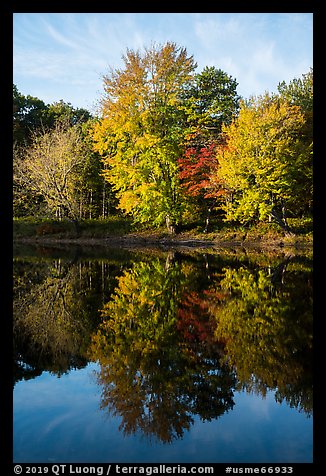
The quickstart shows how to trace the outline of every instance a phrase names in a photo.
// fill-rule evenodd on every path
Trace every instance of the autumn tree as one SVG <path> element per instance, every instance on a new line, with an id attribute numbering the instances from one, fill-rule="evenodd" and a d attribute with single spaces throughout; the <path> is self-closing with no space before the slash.
<path id="1" fill-rule="evenodd" d="M 117 193 L 120 209 L 134 217 L 135 221 L 147 222 L 155 226 L 165 222 L 169 231 L 174 232 L 182 217 L 182 198 L 180 194 L 177 160 L 180 156 L 184 135 L 182 124 L 182 94 L 186 86 L 190 82 L 195 66 L 192 56 L 188 56 L 186 49 L 177 47 L 175 43 L 168 42 L 164 45 L 146 48 L 143 54 L 128 49 L 123 57 L 124 65 L 122 69 L 111 70 L 104 78 L 105 95 L 102 105 L 102 119 L 94 129 L 94 138 L 96 142 L 96 149 L 101 153 L 108 168 L 105 172 L 105 177 L 113 186 Z"/>
<path id="2" fill-rule="evenodd" d="M 179 175 L 181 186 L 189 200 L 192 200 L 192 208 L 197 207 L 197 214 L 205 216 L 205 227 L 204 231 L 208 232 L 210 221 L 211 212 L 216 208 L 218 200 L 225 193 L 222 182 L 218 177 L 218 162 L 216 156 L 216 145 L 213 143 L 208 146 L 198 149 L 195 147 L 189 147 L 178 161 L 180 169 Z"/>
<path id="3" fill-rule="evenodd" d="M 208 231 L 211 212 L 216 208 L 219 198 L 224 192 L 217 175 L 218 161 L 216 155 L 217 146 L 222 147 L 225 141 L 221 126 L 230 124 L 232 120 L 238 113 L 240 98 L 236 91 L 237 81 L 220 69 L 213 67 L 205 67 L 201 73 L 195 75 L 192 83 L 186 90 L 184 96 L 185 124 L 186 132 L 185 151 L 179 160 L 180 176 L 181 184 L 189 203 L 195 207 L 195 213 L 205 216 L 205 231 Z"/>
<path id="4" fill-rule="evenodd" d="M 63 122 L 57 122 L 53 130 L 44 133 L 36 135 L 32 144 L 25 152 L 23 157 L 16 161 L 15 174 L 15 183 L 21 187 L 25 186 L 37 196 L 41 196 L 51 211 L 56 213 L 59 218 L 66 216 L 72 219 L 78 218 L 79 214 L 79 206 L 77 189 L 78 185 L 80 169 L 87 153 L 79 130 L 77 126 L 71 127 Z"/>
<path id="5" fill-rule="evenodd" d="M 116 213 L 117 200 L 111 186 L 105 179 L 103 175 L 105 168 L 105 164 L 103 164 L 100 154 L 94 150 L 91 131 L 97 119 L 91 119 L 79 125 L 82 141 L 85 147 L 85 157 L 79 169 L 79 177 L 77 190 L 79 203 L 79 218 L 95 218 L 100 217 L 105 218 L 111 214 Z"/>
<path id="6" fill-rule="evenodd" d="M 192 301 L 188 291 L 194 284 L 193 268 L 179 263 L 170 251 L 163 262 L 159 257 L 150 262 L 140 261 L 118 278 L 118 285 L 110 301 L 105 304 L 102 310 L 103 321 L 94 335 L 89 357 L 100 362 L 98 382 L 101 386 L 101 408 L 121 418 L 120 428 L 128 435 L 140 430 L 145 436 L 167 442 L 183 436 L 185 430 L 189 429 L 194 420 L 193 415 L 197 415 L 203 420 L 210 420 L 219 416 L 233 408 L 233 389 L 235 385 L 235 374 L 225 365 L 220 365 L 221 348 L 215 343 L 208 346 L 209 334 L 213 335 L 206 318 L 201 316 L 202 309 L 198 303 Z M 184 308 L 183 302 L 189 304 Z M 188 317 L 190 310 L 194 313 Z M 197 311 L 200 316 L 193 315 Z M 195 329 L 193 325 L 197 321 Z"/>
<path id="7" fill-rule="evenodd" d="M 115 202 L 113 194 L 102 176 L 103 164 L 98 153 L 94 151 L 89 131 L 93 123 L 93 119 L 71 126 L 73 120 L 70 109 L 64 108 L 67 114 L 58 115 L 57 123 L 46 130 L 35 130 L 30 140 L 32 141 L 29 147 L 14 146 L 13 161 L 13 208 L 15 216 L 46 215 L 55 215 L 59 218 L 64 216 L 81 219 L 106 216 L 115 209 Z"/>
<path id="8" fill-rule="evenodd" d="M 91 335 L 95 332 L 101 320 L 98 308 L 103 301 L 113 291 L 115 283 L 115 275 L 120 272 L 120 267 L 116 260 L 116 255 L 111 253 L 110 260 L 78 260 L 78 248 L 70 247 L 58 258 L 52 257 L 51 249 L 44 252 L 40 260 L 24 256 L 16 257 L 13 262 L 13 327 L 14 379 L 29 378 L 46 370 L 60 375 L 72 368 L 82 367 L 87 364 L 86 352 L 90 343 Z"/>
<path id="9" fill-rule="evenodd" d="M 92 122 L 91 114 L 85 109 L 72 107 L 72 105 L 61 100 L 52 104 L 46 104 L 39 98 L 21 94 L 16 85 L 13 85 L 13 186 L 14 193 L 13 200 L 14 216 L 37 215 L 45 215 L 48 211 L 46 201 L 25 170 L 25 159 L 41 136 L 48 137 L 55 135 L 54 130 L 59 128 L 58 124 L 62 123 L 62 129 L 68 130 L 69 127 L 77 126 L 81 134 L 81 139 L 85 144 L 86 156 L 80 171 L 78 192 L 79 196 L 79 217 L 86 217 L 99 216 L 104 210 L 108 209 L 107 198 L 112 199 L 108 190 L 103 194 L 105 186 L 103 177 L 100 175 L 103 167 L 99 154 L 94 152 L 87 129 Z M 46 160 L 46 153 L 43 159 Z"/>
<path id="10" fill-rule="evenodd" d="M 300 132 L 300 140 L 307 150 L 306 154 L 302 156 L 302 162 L 294 178 L 297 184 L 296 186 L 300 193 L 300 199 L 296 200 L 295 207 L 298 213 L 307 214 L 312 213 L 313 199 L 313 110 L 313 69 L 311 68 L 309 72 L 305 74 L 300 78 L 295 78 L 287 84 L 284 81 L 278 85 L 278 89 L 280 96 L 286 100 L 292 105 L 298 106 L 305 119 Z"/>
<path id="11" fill-rule="evenodd" d="M 211 310 L 216 320 L 216 337 L 225 342 L 225 358 L 231 366 L 237 368 L 238 387 L 265 395 L 268 390 L 275 390 L 275 399 L 279 401 L 286 400 L 292 407 L 298 407 L 309 414 L 312 410 L 312 382 L 311 378 L 312 360 L 312 307 L 311 262 L 302 267 L 298 258 L 289 258 L 281 262 L 276 263 L 266 268 L 252 269 L 248 266 L 237 269 L 225 268 L 223 277 L 216 287 L 217 300 L 212 293 L 210 298 Z"/>
<path id="12" fill-rule="evenodd" d="M 300 133 L 305 122 L 304 116 L 299 106 L 291 104 L 279 96 L 271 96 L 267 94 L 243 102 L 239 115 L 229 126 L 225 126 L 223 130 L 227 137 L 227 147 L 219 151 L 218 156 L 219 166 L 218 177 L 223 180 L 227 194 L 224 206 L 227 219 L 247 223 L 272 217 L 288 232 L 289 230 L 286 219 L 287 212 L 290 207 L 294 207 L 301 200 L 304 184 L 300 185 L 297 178 L 304 173 L 303 169 L 311 153 L 311 149 L 301 139 Z"/>

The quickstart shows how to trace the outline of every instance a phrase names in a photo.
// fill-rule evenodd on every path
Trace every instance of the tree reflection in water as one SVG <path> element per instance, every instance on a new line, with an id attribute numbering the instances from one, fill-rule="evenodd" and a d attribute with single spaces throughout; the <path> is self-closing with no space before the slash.
<path id="1" fill-rule="evenodd" d="M 286 260 L 274 269 L 249 269 L 242 267 L 238 269 L 225 269 L 223 278 L 217 288 L 229 294 L 218 300 L 212 299 L 210 308 L 216 320 L 215 337 L 225 342 L 225 355 L 229 363 L 236 371 L 239 386 L 264 396 L 268 390 L 274 390 L 276 400 L 280 402 L 285 399 L 290 405 L 310 415 L 312 411 L 312 290 L 310 271 L 305 270 L 300 263 L 293 260 Z M 298 272 L 304 279 L 298 280 Z"/>
<path id="2" fill-rule="evenodd" d="M 86 365 L 87 361 L 98 361 L 100 365 L 97 380 L 102 392 L 100 405 L 102 410 L 121 417 L 121 428 L 127 435 L 139 431 L 148 437 L 168 442 L 181 437 L 191 426 L 196 415 L 205 421 L 217 418 L 234 407 L 234 391 L 241 389 L 263 395 L 272 389 L 278 402 L 284 401 L 308 415 L 312 414 L 312 303 L 311 260 L 303 256 L 287 256 L 213 254 L 157 253 L 139 253 L 128 254 L 128 260 L 121 257 L 89 260 L 16 260 L 14 266 L 14 327 L 15 379 L 32 378 L 46 370 L 59 374 Z"/>
<path id="3" fill-rule="evenodd" d="M 294 263 L 279 264 L 274 268 L 222 268 L 215 275 L 199 279 L 198 268 L 185 261 L 168 260 L 168 265 L 157 258 L 153 261 L 138 263 L 120 277 L 113 297 L 102 309 L 103 321 L 93 339 L 91 353 L 102 365 L 97 379 L 102 388 L 102 408 L 122 417 L 121 428 L 128 434 L 140 430 L 145 434 L 167 442 L 181 436 L 190 426 L 196 413 L 204 420 L 218 417 L 233 408 L 233 390 L 241 388 L 265 395 L 268 390 L 274 390 L 277 401 L 285 401 L 310 415 L 312 408 L 311 354 L 312 348 L 312 330 L 310 273 Z M 300 286 L 297 281 L 297 272 L 307 274 Z"/>
<path id="4" fill-rule="evenodd" d="M 100 320 L 97 310 L 103 299 L 103 293 L 107 294 L 110 287 L 110 276 L 108 272 L 108 265 L 104 263 L 57 258 L 53 259 L 34 257 L 30 259 L 17 258 L 14 262 L 13 334 L 14 338 L 14 383 L 22 379 L 29 379 L 41 374 L 44 370 L 49 371 L 59 376 L 74 368 L 82 368 L 87 364 L 88 360 L 86 355 L 92 333 L 95 332 Z"/>
<path id="5" fill-rule="evenodd" d="M 203 419 L 209 420 L 219 416 L 233 407 L 233 390 L 235 383 L 234 373 L 225 365 L 219 364 L 222 349 L 218 342 L 213 346 L 202 340 L 191 342 L 181 338 L 181 334 L 178 328 L 179 309 L 184 292 L 191 283 L 191 270 L 176 261 L 167 264 L 158 259 L 152 261 L 138 263 L 130 270 L 126 271 L 119 281 L 114 297 L 103 309 L 103 322 L 98 333 L 93 339 L 92 351 L 101 364 L 101 371 L 97 379 L 102 386 L 102 408 L 106 407 L 113 413 L 122 416 L 121 426 L 126 434 L 141 430 L 146 436 L 154 436 L 165 442 L 170 442 L 176 437 L 182 437 L 184 430 L 189 428 L 193 420 L 192 415 L 198 414 Z M 198 316 L 198 320 L 205 320 L 206 316 Z"/>

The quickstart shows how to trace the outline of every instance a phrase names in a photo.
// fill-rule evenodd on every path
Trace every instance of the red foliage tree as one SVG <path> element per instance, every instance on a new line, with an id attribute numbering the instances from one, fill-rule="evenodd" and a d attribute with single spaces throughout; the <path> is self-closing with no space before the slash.
<path id="1" fill-rule="evenodd" d="M 183 157 L 178 160 L 179 168 L 179 176 L 181 184 L 187 195 L 196 199 L 198 205 L 206 215 L 206 223 L 205 232 L 209 231 L 208 230 L 210 215 L 217 202 L 218 198 L 225 193 L 223 189 L 222 184 L 218 179 L 218 169 L 217 148 L 222 146 L 216 142 L 200 148 L 193 147 L 189 147 L 186 151 Z"/>
<path id="2" fill-rule="evenodd" d="M 216 328 L 216 321 L 211 312 L 211 303 L 222 302 L 226 299 L 227 295 L 225 293 L 210 289 L 199 293 L 195 291 L 185 292 L 182 299 L 181 304 L 178 310 L 177 319 L 177 328 L 184 340 L 190 343 L 202 343 L 206 345 L 220 346 L 222 350 L 225 344 L 225 340 L 219 339 L 217 341 L 215 332 Z"/>

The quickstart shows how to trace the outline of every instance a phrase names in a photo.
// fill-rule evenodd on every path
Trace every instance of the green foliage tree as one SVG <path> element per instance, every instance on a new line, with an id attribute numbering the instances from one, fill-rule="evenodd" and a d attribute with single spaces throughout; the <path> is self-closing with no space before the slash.
<path id="1" fill-rule="evenodd" d="M 13 142 L 16 147 L 28 146 L 30 143 L 32 133 L 41 128 L 45 125 L 48 106 L 41 100 L 35 97 L 29 95 L 25 96 L 20 93 L 16 85 L 13 85 Z"/>
<path id="2" fill-rule="evenodd" d="M 86 109 L 80 108 L 74 108 L 70 103 L 66 103 L 61 100 L 50 105 L 45 103 L 41 99 L 29 95 L 25 96 L 20 92 L 15 84 L 13 86 L 13 141 L 16 146 L 20 147 L 30 145 L 35 133 L 42 130 L 45 131 L 54 127 L 57 122 L 61 120 L 69 123 L 72 125 L 79 123 L 85 122 L 91 118 L 91 114 Z"/>
<path id="3" fill-rule="evenodd" d="M 102 153 L 108 166 L 105 175 L 116 191 L 119 202 L 119 208 L 132 215 L 136 221 L 148 222 L 155 226 L 166 222 L 169 231 L 174 232 L 182 214 L 182 202 L 180 193 L 177 160 L 181 153 L 184 133 L 181 122 L 182 114 L 182 93 L 191 79 L 195 64 L 192 57 L 187 55 L 186 49 L 177 47 L 174 43 L 169 42 L 160 47 L 154 46 L 145 50 L 144 55 L 129 49 L 124 57 L 124 68 L 110 72 L 104 79 L 105 96 L 102 109 L 103 119 L 95 126 L 94 135 L 97 150 Z"/>
<path id="4" fill-rule="evenodd" d="M 296 78 L 289 82 L 287 85 L 285 81 L 279 83 L 278 88 L 279 93 L 281 97 L 285 99 L 291 104 L 299 106 L 306 118 L 307 134 L 307 139 L 311 141 L 312 139 L 313 126 L 312 122 L 313 118 L 313 69 L 311 68 L 309 72 L 302 75 L 302 78 Z"/>
<path id="5" fill-rule="evenodd" d="M 85 123 L 90 120 L 92 116 L 89 111 L 83 108 L 75 108 L 69 103 L 67 103 L 62 100 L 48 105 L 46 113 L 46 129 L 55 127 L 57 122 L 62 121 L 70 124 L 71 126 L 79 124 Z"/>
<path id="6" fill-rule="evenodd" d="M 237 82 L 230 76 L 221 70 L 214 67 L 205 67 L 201 74 L 196 74 L 191 84 L 186 90 L 184 96 L 184 104 L 185 118 L 184 125 L 186 132 L 185 153 L 179 158 L 180 177 L 183 190 L 185 194 L 185 199 L 189 209 L 193 209 L 194 216 L 203 216 L 205 220 L 205 231 L 208 231 L 211 213 L 215 211 L 223 190 L 217 183 L 217 175 L 214 173 L 218 167 L 215 149 L 224 142 L 224 137 L 221 133 L 223 124 L 226 125 L 231 123 L 233 117 L 237 116 L 240 98 L 236 92 Z"/>
<path id="7" fill-rule="evenodd" d="M 190 147 L 202 148 L 207 147 L 218 140 L 222 129 L 222 125 L 228 125 L 237 114 L 239 110 L 240 97 L 237 93 L 236 89 L 238 84 L 234 79 L 225 72 L 215 67 L 205 67 L 201 73 L 195 75 L 193 80 L 184 93 L 184 107 L 186 115 L 186 124 L 188 128 L 188 138 Z"/>

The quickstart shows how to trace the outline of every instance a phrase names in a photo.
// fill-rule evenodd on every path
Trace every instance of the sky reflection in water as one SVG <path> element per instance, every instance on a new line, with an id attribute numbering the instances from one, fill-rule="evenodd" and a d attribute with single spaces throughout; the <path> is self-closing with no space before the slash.
<path id="1" fill-rule="evenodd" d="M 14 328 L 16 360 L 14 402 L 14 462 L 71 462 L 90 463 L 113 462 L 149 463 L 170 462 L 222 462 L 291 463 L 312 461 L 311 377 L 309 371 L 311 328 L 310 302 L 311 286 L 311 264 L 309 259 L 297 257 L 224 257 L 206 254 L 186 256 L 180 253 L 157 253 L 152 257 L 142 254 L 119 254 L 100 260 L 46 258 L 39 261 L 20 257 L 15 264 Z"/>
<path id="2" fill-rule="evenodd" d="M 119 430 L 120 418 L 106 415 L 99 409 L 99 389 L 95 382 L 93 371 L 98 369 L 97 364 L 89 364 L 85 369 L 77 370 L 58 378 L 46 372 L 34 380 L 17 384 L 15 395 L 15 446 L 15 462 L 154 462 L 293 462 L 312 462 L 312 420 L 284 403 L 280 404 L 276 403 L 272 392 L 268 393 L 265 399 L 242 392 L 235 392 L 235 405 L 233 410 L 219 419 L 208 422 L 201 422 L 197 416 L 194 424 L 181 440 L 174 441 L 172 445 L 145 441 L 141 434 L 125 436 Z"/>

